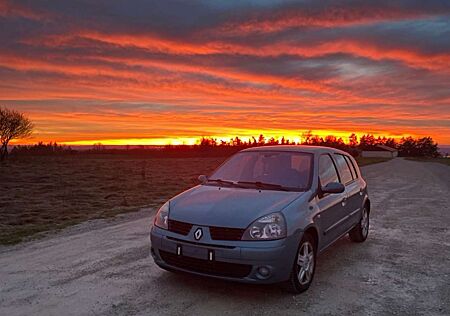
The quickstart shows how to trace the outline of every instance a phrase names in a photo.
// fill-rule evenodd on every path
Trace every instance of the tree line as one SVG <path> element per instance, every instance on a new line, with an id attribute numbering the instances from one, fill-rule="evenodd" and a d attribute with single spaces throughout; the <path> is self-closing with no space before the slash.
<path id="1" fill-rule="evenodd" d="M 399 140 L 389 137 L 376 137 L 371 134 L 362 135 L 359 139 L 357 135 L 352 133 L 345 142 L 343 138 L 330 135 L 323 137 L 314 134 L 310 131 L 302 133 L 299 142 L 292 141 L 284 137 L 278 138 L 271 137 L 267 138 L 261 133 L 257 138 L 253 136 L 245 140 L 238 136 L 227 140 L 218 140 L 212 137 L 202 137 L 196 145 L 168 145 L 161 147 L 136 146 L 132 148 L 128 145 L 125 149 L 107 148 L 100 143 L 94 144 L 91 149 L 82 152 L 89 154 L 150 154 L 154 156 L 208 156 L 215 156 L 228 155 L 245 148 L 272 145 L 311 145 L 332 147 L 346 151 L 357 157 L 361 151 L 373 149 L 379 145 L 387 146 L 398 150 L 400 156 L 427 157 L 436 157 L 440 156 L 437 143 L 430 137 L 415 138 L 411 136 L 403 137 Z M 4 160 L 9 155 L 8 145 L 11 140 L 29 137 L 33 131 L 33 123 L 20 112 L 0 107 L 0 160 Z M 26 155 L 30 156 L 41 155 L 64 155 L 80 153 L 70 147 L 52 142 L 46 144 L 39 142 L 38 144 L 32 145 L 15 146 L 10 153 L 17 156 Z"/>
<path id="2" fill-rule="evenodd" d="M 39 143 L 32 145 L 19 145 L 15 146 L 11 151 L 11 156 L 37 156 L 60 155 L 68 155 L 75 154 L 77 150 L 74 150 L 69 146 L 57 144 L 56 142 L 52 142 L 48 143 L 39 142 Z"/>
<path id="3" fill-rule="evenodd" d="M 398 140 L 391 137 L 380 136 L 376 137 L 372 134 L 367 134 L 363 135 L 358 139 L 357 135 L 353 133 L 349 136 L 347 143 L 343 138 L 332 135 L 321 137 L 317 135 L 313 135 L 311 130 L 301 135 L 301 141 L 295 142 L 289 140 L 284 137 L 278 139 L 273 137 L 266 139 L 262 134 L 257 138 L 251 137 L 246 141 L 238 137 L 232 138 L 229 141 L 219 140 L 209 137 L 202 137 L 199 142 L 199 147 L 209 148 L 226 147 L 233 147 L 246 148 L 259 146 L 276 145 L 302 145 L 323 146 L 335 148 L 348 152 L 357 157 L 362 150 L 374 150 L 379 145 L 387 146 L 398 150 L 399 156 L 420 157 L 439 157 L 440 155 L 437 143 L 430 136 L 415 138 L 411 136 L 403 137 Z"/>
<path id="4" fill-rule="evenodd" d="M 127 146 L 124 148 L 108 148 L 100 143 L 94 144 L 90 149 L 79 151 L 75 150 L 68 146 L 51 143 L 45 144 L 41 142 L 34 145 L 15 146 L 10 155 L 25 156 L 53 155 L 94 154 L 110 154 L 147 155 L 159 157 L 173 157 L 224 156 L 232 154 L 243 149 L 260 146 L 291 145 L 323 146 L 335 148 L 348 152 L 354 156 L 358 156 L 362 150 L 375 150 L 377 145 L 382 145 L 397 149 L 399 152 L 399 156 L 412 157 L 439 157 L 438 144 L 430 137 L 414 138 L 410 136 L 397 140 L 393 138 L 381 137 L 376 137 L 371 134 L 362 135 L 359 139 L 355 134 L 351 134 L 347 142 L 341 137 L 337 137 L 333 135 L 329 135 L 325 137 L 321 137 L 308 133 L 303 135 L 300 142 L 295 142 L 283 137 L 277 139 L 272 137 L 266 138 L 261 134 L 258 138 L 252 137 L 248 140 L 244 140 L 237 136 L 227 141 L 217 139 L 210 137 L 202 137 L 196 145 L 180 145 L 152 146 Z"/>

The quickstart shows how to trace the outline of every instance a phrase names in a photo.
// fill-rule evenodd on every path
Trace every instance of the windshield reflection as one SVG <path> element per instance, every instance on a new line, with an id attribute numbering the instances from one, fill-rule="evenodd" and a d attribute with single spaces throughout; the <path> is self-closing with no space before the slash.
<path id="1" fill-rule="evenodd" d="M 242 187 L 252 187 L 260 189 L 291 191 L 304 191 L 309 190 L 312 167 L 312 161 L 313 155 L 308 153 L 290 152 L 260 151 L 249 151 L 239 153 L 230 158 L 211 175 L 208 180 L 208 184 L 217 185 L 224 185 Z"/>

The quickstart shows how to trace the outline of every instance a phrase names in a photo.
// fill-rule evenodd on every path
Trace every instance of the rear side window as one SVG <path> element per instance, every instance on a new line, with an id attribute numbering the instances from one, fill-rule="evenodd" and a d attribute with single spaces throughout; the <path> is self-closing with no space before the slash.
<path id="1" fill-rule="evenodd" d="M 357 174 L 355 167 L 353 163 L 350 158 L 351 157 L 345 156 L 344 156 L 346 160 L 352 174 L 353 179 L 356 179 L 358 177 Z"/>
<path id="2" fill-rule="evenodd" d="M 320 183 L 323 187 L 330 183 L 335 182 L 339 182 L 339 180 L 337 172 L 334 164 L 330 156 L 326 154 L 325 155 L 321 155 L 319 159 L 319 175 Z"/>
<path id="3" fill-rule="evenodd" d="M 335 154 L 334 156 L 341 180 L 342 185 L 343 184 L 347 184 L 353 180 L 352 174 L 348 165 L 343 155 L 339 154 Z"/>

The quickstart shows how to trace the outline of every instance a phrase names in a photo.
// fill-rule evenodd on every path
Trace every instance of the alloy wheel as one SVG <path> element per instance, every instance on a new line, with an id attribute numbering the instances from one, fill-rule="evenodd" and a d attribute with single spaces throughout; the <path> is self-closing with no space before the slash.
<path id="1" fill-rule="evenodd" d="M 361 221 L 362 236 L 363 235 L 365 238 L 368 234 L 369 226 L 369 218 L 368 213 L 366 209 L 363 210 L 363 215 Z"/>
<path id="2" fill-rule="evenodd" d="M 298 280 L 301 285 L 306 285 L 311 281 L 313 274 L 315 266 L 314 257 L 314 248 L 310 242 L 306 241 L 302 245 L 299 251 L 297 259 L 298 272 L 297 276 Z"/>

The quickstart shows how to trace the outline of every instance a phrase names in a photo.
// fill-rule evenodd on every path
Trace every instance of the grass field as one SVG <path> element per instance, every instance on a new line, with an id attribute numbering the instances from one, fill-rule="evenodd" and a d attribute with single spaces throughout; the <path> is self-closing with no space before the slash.
<path id="1" fill-rule="evenodd" d="M 356 159 L 358 164 L 360 167 L 362 166 L 379 163 L 389 161 L 391 158 L 370 157 L 369 157 L 357 157 Z"/>
<path id="2" fill-rule="evenodd" d="M 144 206 L 155 206 L 185 189 L 194 185 L 199 174 L 205 174 L 210 172 L 226 158 L 202 158 L 138 159 L 118 157 L 91 158 L 82 156 L 53 158 L 45 157 L 36 157 L 12 161 L 0 166 L 0 244 L 17 243 L 25 237 L 44 231 L 61 228 L 91 219 L 110 217 L 120 213 L 135 211 Z"/>
<path id="3" fill-rule="evenodd" d="M 0 244 L 13 244 L 37 233 L 67 227 L 91 219 L 106 218 L 122 213 L 135 211 L 144 206 L 157 206 L 169 198 L 196 184 L 198 175 L 209 173 L 226 158 L 133 158 L 117 156 L 104 156 L 96 157 L 80 155 L 65 157 L 30 157 L 8 162 L 0 167 Z M 357 161 L 361 165 L 380 162 L 387 159 L 368 158 Z"/>

